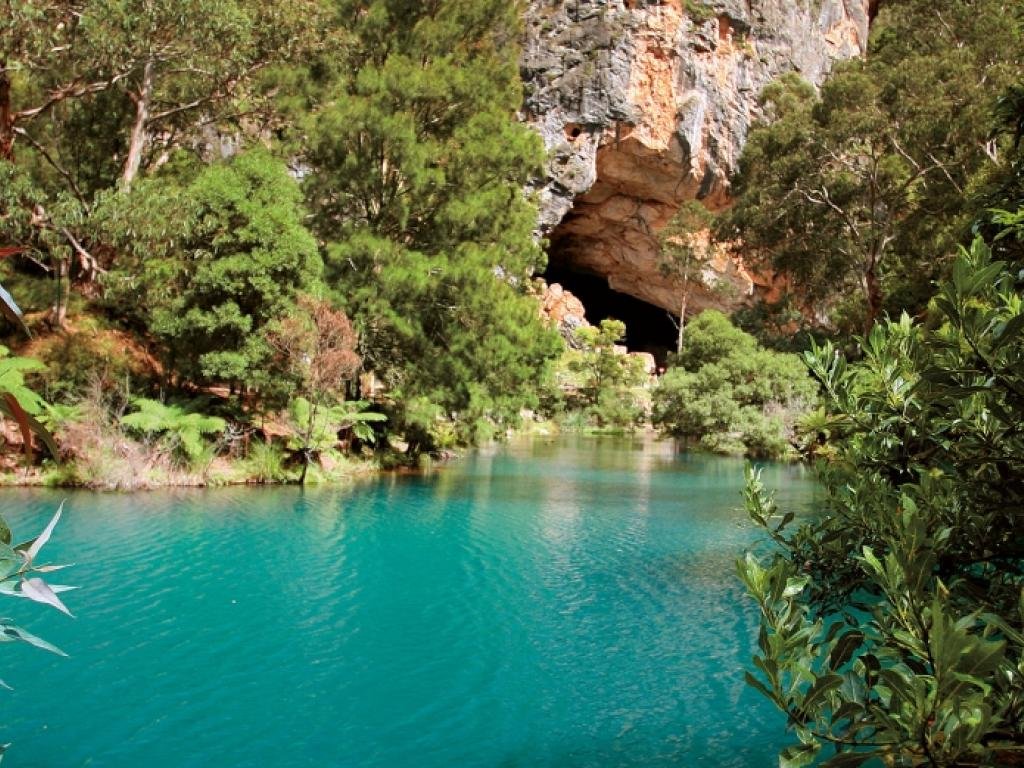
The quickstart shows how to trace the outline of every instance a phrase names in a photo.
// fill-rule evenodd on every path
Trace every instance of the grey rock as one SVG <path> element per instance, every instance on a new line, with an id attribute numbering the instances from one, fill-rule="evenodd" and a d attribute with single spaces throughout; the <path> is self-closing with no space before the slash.
<path id="1" fill-rule="evenodd" d="M 536 190 L 542 207 L 537 235 L 558 237 L 565 247 L 562 256 L 629 289 L 632 294 L 654 304 L 675 306 L 674 289 L 652 270 L 655 234 L 683 201 L 698 197 L 713 209 L 728 202 L 728 184 L 753 123 L 763 115 L 758 99 L 763 87 L 786 72 L 795 71 L 814 84 L 820 84 L 836 61 L 862 54 L 867 42 L 870 0 L 533 0 L 528 4 L 521 69 L 525 90 L 522 117 L 540 134 L 549 152 L 548 174 Z M 704 4 L 706 19 L 691 18 L 685 9 Z M 622 197 L 634 199 L 636 212 L 624 218 Z"/>

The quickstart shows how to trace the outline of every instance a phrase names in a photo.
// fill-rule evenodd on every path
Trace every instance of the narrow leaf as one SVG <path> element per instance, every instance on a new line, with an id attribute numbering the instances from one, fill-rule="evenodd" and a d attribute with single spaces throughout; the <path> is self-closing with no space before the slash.
<path id="1" fill-rule="evenodd" d="M 36 602 L 50 605 L 69 616 L 73 616 L 57 595 L 46 582 L 39 578 L 27 578 L 21 582 L 21 592 L 30 599 Z"/>
<path id="2" fill-rule="evenodd" d="M 53 517 L 41 533 L 33 540 L 26 553 L 26 557 L 29 563 L 31 563 L 45 544 L 49 541 L 53 531 L 62 514 L 63 508 L 63 501 Z"/>
<path id="3" fill-rule="evenodd" d="M 0 284 L 0 311 L 10 322 L 18 327 L 27 336 L 31 338 L 32 335 L 24 320 L 22 311 L 14 300 L 12 295 Z"/>
<path id="4" fill-rule="evenodd" d="M 18 640 L 55 654 L 62 656 L 67 656 L 67 654 L 57 647 L 50 643 L 18 627 L 11 625 L 3 625 L 0 629 L 0 634 L 4 635 L 8 640 Z"/>
<path id="5" fill-rule="evenodd" d="M 833 648 L 829 657 L 829 666 L 833 671 L 842 666 L 850 660 L 854 652 L 862 643 L 864 639 L 864 635 L 861 631 L 854 630 L 842 636 Z"/>

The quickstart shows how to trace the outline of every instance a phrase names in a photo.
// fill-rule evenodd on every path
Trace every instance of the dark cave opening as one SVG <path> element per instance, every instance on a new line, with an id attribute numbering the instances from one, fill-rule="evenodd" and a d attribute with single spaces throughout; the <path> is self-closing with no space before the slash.
<path id="1" fill-rule="evenodd" d="M 626 326 L 625 346 L 632 352 L 648 352 L 654 356 L 659 366 L 664 364 L 669 352 L 675 350 L 677 335 L 676 326 L 665 310 L 610 288 L 605 278 L 576 270 L 552 259 L 543 275 L 548 284 L 557 283 L 577 297 L 584 305 L 588 322 L 597 326 L 603 319 L 612 318 L 622 321 Z"/>

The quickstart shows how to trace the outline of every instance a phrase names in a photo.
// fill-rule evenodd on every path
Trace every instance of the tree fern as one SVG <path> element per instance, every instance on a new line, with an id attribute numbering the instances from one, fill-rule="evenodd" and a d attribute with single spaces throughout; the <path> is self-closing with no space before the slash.
<path id="1" fill-rule="evenodd" d="M 131 430 L 148 435 L 163 435 L 189 463 L 193 463 L 199 459 L 203 452 L 205 444 L 204 437 L 222 432 L 226 426 L 225 419 L 192 411 L 182 406 L 167 404 L 144 398 L 135 398 L 132 404 L 139 410 L 121 417 L 121 424 Z"/>

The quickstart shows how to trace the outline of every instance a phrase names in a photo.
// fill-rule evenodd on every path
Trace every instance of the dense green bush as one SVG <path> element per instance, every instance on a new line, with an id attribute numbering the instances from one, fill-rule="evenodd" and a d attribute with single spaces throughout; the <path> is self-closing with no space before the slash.
<path id="1" fill-rule="evenodd" d="M 727 453 L 741 453 L 756 457 L 779 457 L 789 452 L 795 420 L 815 402 L 816 387 L 798 356 L 762 349 L 753 337 L 736 327 L 720 312 L 710 310 L 702 313 L 688 325 L 683 348 L 654 392 L 654 423 L 666 432 L 712 451 Z"/>
<path id="2" fill-rule="evenodd" d="M 926 326 L 904 318 L 877 326 L 863 342 L 863 360 L 851 365 L 829 344 L 806 355 L 811 368 L 825 389 L 834 457 L 822 474 L 827 494 L 818 515 L 790 530 L 791 513 L 782 517 L 754 474 L 749 479 L 747 504 L 752 516 L 774 539 L 773 555 L 759 559 L 751 554 L 738 568 L 762 615 L 756 673 L 747 679 L 786 713 L 799 742 L 783 752 L 783 765 L 802 766 L 826 756 L 825 765 L 973 766 L 1013 765 L 1024 744 L 1024 449 L 1024 272 L 992 260 L 989 247 L 979 240 L 959 258 L 932 303 Z M 1013 217 L 1024 222 L 1024 209 Z"/>
<path id="3" fill-rule="evenodd" d="M 203 169 L 194 180 L 177 189 L 175 179 L 164 177 L 138 184 L 130 195 L 119 194 L 103 200 L 103 219 L 110 241 L 125 247 L 108 281 L 108 293 L 115 306 L 161 341 L 169 368 L 193 382 L 228 382 L 257 387 L 267 384 L 272 355 L 264 330 L 275 320 L 295 312 L 298 294 L 318 288 L 323 268 L 315 239 L 304 226 L 301 192 L 283 163 L 260 149 Z"/>
<path id="4" fill-rule="evenodd" d="M 569 413 L 569 419 L 563 419 L 563 423 L 575 423 L 580 426 L 622 430 L 634 428 L 646 418 L 644 382 L 648 379 L 642 362 L 638 357 L 626 354 L 617 344 L 624 337 L 626 328 L 621 321 L 606 319 L 597 327 L 580 328 L 576 333 L 580 349 L 566 349 L 556 372 L 555 381 L 560 390 L 556 409 Z"/>

